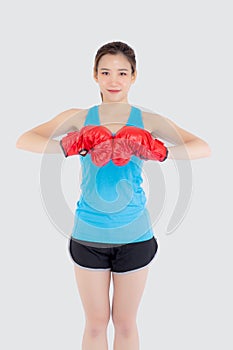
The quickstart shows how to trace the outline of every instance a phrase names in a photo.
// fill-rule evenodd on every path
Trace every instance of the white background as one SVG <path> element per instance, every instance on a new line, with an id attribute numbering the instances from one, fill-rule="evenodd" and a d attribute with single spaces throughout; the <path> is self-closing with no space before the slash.
<path id="1" fill-rule="evenodd" d="M 135 49 L 138 65 L 138 78 L 130 94 L 130 103 L 145 107 L 168 117 L 184 128 L 203 138 L 210 144 L 212 151 L 211 158 L 193 161 L 193 194 L 191 204 L 183 222 L 172 235 L 166 235 L 165 230 L 169 216 L 173 209 L 177 184 L 176 172 L 166 173 L 167 189 L 167 200 L 164 213 L 155 229 L 160 245 L 159 254 L 151 267 L 150 274 L 138 316 L 142 350 L 155 349 L 165 350 L 232 349 L 233 343 L 231 334 L 232 328 L 232 204 L 231 141 L 232 95 L 232 18 L 229 1 L 181 1 L 143 1 L 138 4 L 134 1 L 101 1 L 91 2 L 42 0 L 38 1 L 21 0 L 1 3 L 1 67 L 1 148 L 2 152 L 1 181 L 1 287 L 1 348 L 5 350 L 12 349 L 80 349 L 84 321 L 83 312 L 74 278 L 72 265 L 67 250 L 67 238 L 60 234 L 50 221 L 42 205 L 40 194 L 40 167 L 42 156 L 18 150 L 14 147 L 18 136 L 27 130 L 50 119 L 60 112 L 73 107 L 85 108 L 100 102 L 98 89 L 92 78 L 92 70 L 95 53 L 101 45 L 114 40 L 124 41 Z M 112 325 L 108 334 L 112 341 Z"/>

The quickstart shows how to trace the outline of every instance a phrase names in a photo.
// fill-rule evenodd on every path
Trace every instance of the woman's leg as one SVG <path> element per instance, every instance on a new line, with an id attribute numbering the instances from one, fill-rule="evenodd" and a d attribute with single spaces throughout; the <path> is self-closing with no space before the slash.
<path id="1" fill-rule="evenodd" d="M 74 264 L 75 275 L 80 296 L 84 308 L 86 321 L 84 334 L 82 344 L 82 350 L 108 350 L 107 339 L 107 328 L 109 321 L 110 315 L 109 289 L 111 278 L 111 274 L 110 270 L 102 271 L 96 271 L 83 269 Z"/>
<path id="2" fill-rule="evenodd" d="M 113 273 L 114 293 L 113 297 L 112 316 L 113 322 L 115 329 L 114 350 L 139 350 L 139 337 L 138 333 L 136 320 L 137 312 L 140 302 L 146 283 L 149 268 L 146 267 L 142 269 L 134 272 L 123 274 L 119 274 Z"/>

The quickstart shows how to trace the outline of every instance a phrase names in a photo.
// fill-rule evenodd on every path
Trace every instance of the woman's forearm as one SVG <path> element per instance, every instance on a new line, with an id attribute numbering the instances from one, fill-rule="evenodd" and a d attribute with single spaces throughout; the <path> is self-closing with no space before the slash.
<path id="1" fill-rule="evenodd" d="M 62 153 L 61 147 L 60 146 L 59 141 L 47 138 L 33 132 L 27 132 L 18 138 L 16 145 L 17 148 L 32 152 L 39 153 L 49 153 L 53 154 L 58 153 Z"/>
<path id="2" fill-rule="evenodd" d="M 209 157 L 211 153 L 209 145 L 204 141 L 202 140 L 194 140 L 192 141 L 186 142 L 186 143 L 169 147 L 168 148 L 168 159 L 177 159 L 179 160 L 192 159 L 190 160 L 202 158 Z"/>

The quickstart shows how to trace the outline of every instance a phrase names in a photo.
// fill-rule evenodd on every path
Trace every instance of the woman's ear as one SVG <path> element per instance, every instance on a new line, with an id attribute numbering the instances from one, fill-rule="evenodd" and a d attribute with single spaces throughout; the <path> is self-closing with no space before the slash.
<path id="1" fill-rule="evenodd" d="M 132 72 L 132 79 L 131 77 L 132 80 L 131 81 L 132 85 L 135 81 L 137 77 L 137 71 L 135 70 L 133 74 Z"/>
<path id="2" fill-rule="evenodd" d="M 93 70 L 93 77 L 96 82 L 98 82 L 97 72 L 96 71 L 94 67 Z"/>

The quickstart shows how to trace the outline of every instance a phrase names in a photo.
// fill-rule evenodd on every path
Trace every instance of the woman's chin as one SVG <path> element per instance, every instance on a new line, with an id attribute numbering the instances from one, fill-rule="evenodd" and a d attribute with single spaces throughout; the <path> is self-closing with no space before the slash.
<path id="1" fill-rule="evenodd" d="M 117 96 L 113 96 L 109 97 L 109 95 L 107 98 L 107 96 L 103 98 L 103 102 L 106 103 L 115 103 L 113 102 L 118 103 L 116 102 L 121 103 L 128 103 L 127 97 Z"/>

